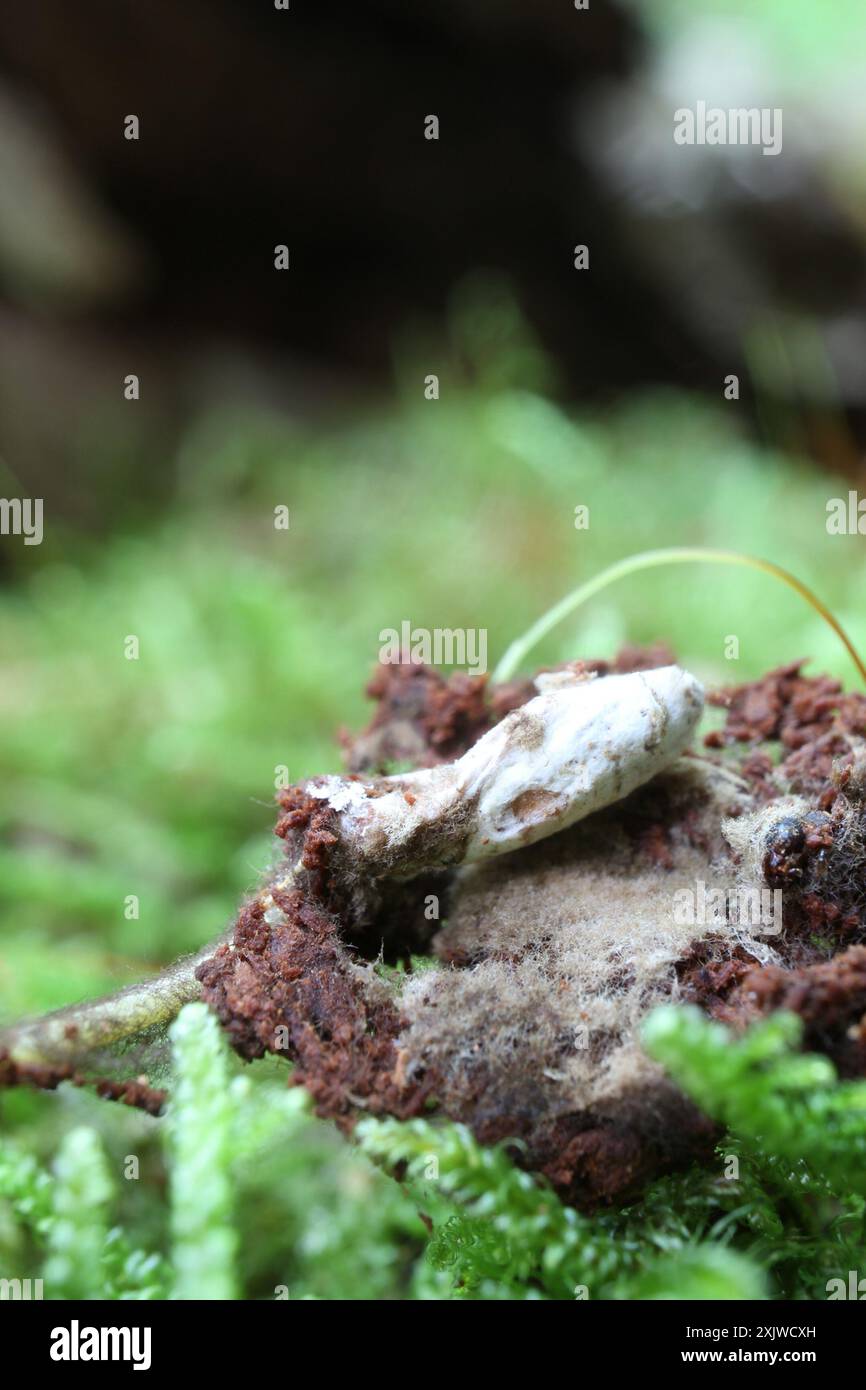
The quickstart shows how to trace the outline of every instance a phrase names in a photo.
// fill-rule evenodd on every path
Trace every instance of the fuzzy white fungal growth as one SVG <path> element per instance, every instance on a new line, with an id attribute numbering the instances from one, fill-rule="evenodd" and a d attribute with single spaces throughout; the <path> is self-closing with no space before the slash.
<path id="1" fill-rule="evenodd" d="M 475 861 L 533 843 L 628 795 L 671 763 L 687 747 L 703 709 L 703 688 L 693 676 L 674 665 L 650 671 L 593 679 L 560 673 L 539 680 L 542 693 L 504 718 L 456 762 L 395 777 L 363 782 L 331 777 L 307 785 L 308 793 L 329 803 L 340 814 L 336 830 L 357 863 L 374 876 L 408 876 L 424 869 Z"/>

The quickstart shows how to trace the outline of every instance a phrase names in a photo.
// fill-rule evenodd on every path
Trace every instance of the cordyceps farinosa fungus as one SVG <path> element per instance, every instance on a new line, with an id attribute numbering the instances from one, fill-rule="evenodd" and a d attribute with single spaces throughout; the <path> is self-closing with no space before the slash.
<path id="1" fill-rule="evenodd" d="M 804 1021 L 804 1045 L 828 1053 L 844 1076 L 866 1074 L 866 699 L 790 664 L 750 684 L 710 693 L 708 703 L 724 708 L 727 722 L 698 741 L 703 689 L 663 648 L 629 648 L 613 662 L 579 662 L 523 680 L 487 681 L 410 665 L 381 667 L 369 691 L 378 702 L 371 725 L 346 747 L 347 775 L 315 777 L 278 793 L 277 863 L 220 940 L 151 981 L 115 996 L 10 1028 L 0 1038 L 0 1082 L 97 1082 L 104 1093 L 158 1111 L 162 1029 L 186 999 L 204 997 L 246 1060 L 273 1053 L 292 1063 L 291 1080 L 308 1088 L 319 1112 L 350 1133 L 361 1114 L 438 1115 L 466 1123 L 481 1142 L 509 1141 L 516 1159 L 580 1206 L 624 1199 L 654 1175 L 712 1154 L 718 1131 L 641 1047 L 642 1024 L 656 1004 L 684 1000 L 736 1028 L 775 1008 L 794 1009 Z M 408 755 L 415 770 L 387 776 L 385 764 Z"/>

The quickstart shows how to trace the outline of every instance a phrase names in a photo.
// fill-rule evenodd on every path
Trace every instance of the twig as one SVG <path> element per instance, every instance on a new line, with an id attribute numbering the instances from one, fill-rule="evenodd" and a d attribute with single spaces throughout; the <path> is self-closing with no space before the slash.
<path id="1" fill-rule="evenodd" d="M 25 1020 L 0 1032 L 0 1051 L 17 1065 L 55 1067 L 78 1061 L 84 1054 L 116 1045 L 147 1029 L 167 1024 L 187 1002 L 200 997 L 201 987 L 195 977 L 195 970 L 231 935 L 229 929 L 193 955 L 180 958 L 155 977 L 99 999 L 67 1007 L 31 1020 Z"/>

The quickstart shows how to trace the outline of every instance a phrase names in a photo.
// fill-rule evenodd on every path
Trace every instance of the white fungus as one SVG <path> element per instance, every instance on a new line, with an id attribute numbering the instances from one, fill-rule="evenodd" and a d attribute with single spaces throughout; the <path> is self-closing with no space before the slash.
<path id="1" fill-rule="evenodd" d="M 540 694 L 508 715 L 455 762 L 394 777 L 360 781 L 328 776 L 308 784 L 306 790 L 339 813 L 335 831 L 351 851 L 352 859 L 368 873 L 402 878 L 436 866 L 473 862 L 534 843 L 623 798 L 670 764 L 688 745 L 703 709 L 703 690 L 697 679 L 677 666 L 596 679 L 565 671 L 539 678 Z"/>

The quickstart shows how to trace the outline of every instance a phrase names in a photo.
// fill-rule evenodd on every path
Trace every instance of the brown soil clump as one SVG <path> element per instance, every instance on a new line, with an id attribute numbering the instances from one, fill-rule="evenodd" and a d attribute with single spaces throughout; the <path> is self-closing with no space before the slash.
<path id="1" fill-rule="evenodd" d="M 356 773 L 388 773 L 395 765 L 430 766 L 455 759 L 491 727 L 493 720 L 485 699 L 486 676 L 472 677 L 458 672 L 447 679 L 424 665 L 379 665 L 365 692 L 379 706 L 367 728 L 354 738 L 347 734 L 341 735 L 348 771 Z"/>
<path id="2" fill-rule="evenodd" d="M 278 831 L 296 875 L 290 888 L 276 875 L 241 911 L 233 940 L 197 970 L 205 994 L 242 1057 L 281 1054 L 294 1063 L 293 1080 L 309 1089 L 318 1110 L 348 1131 L 361 1113 L 415 1116 L 431 1110 L 467 1123 L 482 1143 L 514 1140 L 516 1161 L 548 1178 L 565 1199 L 585 1208 L 634 1196 L 653 1176 L 709 1156 L 717 1136 L 713 1126 L 642 1053 L 638 1026 L 648 1010 L 667 998 L 692 1002 L 736 1028 L 776 1008 L 794 1009 L 805 1021 L 804 1045 L 827 1053 L 845 1076 L 866 1073 L 866 849 L 866 700 L 825 677 L 806 678 L 798 661 L 709 698 L 728 712 L 725 727 L 705 739 L 709 755 L 686 757 L 624 801 L 537 845 L 480 865 L 347 894 L 341 881 L 330 809 L 298 787 L 281 793 Z M 429 766 L 461 756 L 491 725 L 536 694 L 530 680 L 489 689 L 485 678 L 443 677 L 422 667 L 382 667 L 367 690 L 379 705 L 364 734 L 344 741 L 349 770 L 357 775 L 400 765 Z M 677 891 L 700 881 L 724 887 L 743 880 L 782 891 L 783 916 L 777 936 L 680 923 L 671 907 Z M 669 663 L 669 651 L 627 649 L 614 661 L 571 664 L 598 677 Z M 433 967 L 387 979 L 376 960 L 409 961 L 413 953 L 432 957 Z"/>
<path id="3" fill-rule="evenodd" d="M 357 965 L 341 940 L 339 926 L 333 917 L 298 890 L 271 893 L 280 922 L 268 923 L 260 900 L 242 910 L 231 945 L 223 945 L 198 971 L 206 998 L 220 1018 L 236 1051 L 249 1060 L 271 1052 L 284 1055 L 296 1063 L 293 1080 L 309 1089 L 319 1113 L 349 1127 L 359 1109 L 406 1117 L 422 1111 L 430 1088 L 423 1080 L 410 1087 L 399 1084 L 397 1039 L 402 1025 L 398 1008 L 371 966 Z"/>

